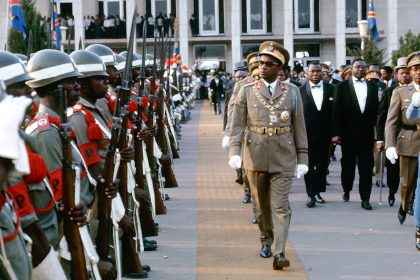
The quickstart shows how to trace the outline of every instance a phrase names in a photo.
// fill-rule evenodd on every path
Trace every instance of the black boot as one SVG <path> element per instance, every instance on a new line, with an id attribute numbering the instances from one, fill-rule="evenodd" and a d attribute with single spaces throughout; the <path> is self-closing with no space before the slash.
<path id="1" fill-rule="evenodd" d="M 243 183 L 243 179 L 242 168 L 238 168 L 240 169 L 236 169 L 237 174 L 237 178 L 236 178 L 235 182 L 242 185 Z"/>
<path id="2" fill-rule="evenodd" d="M 420 227 L 416 227 L 416 246 L 417 250 L 419 250 L 420 252 Z"/>
<path id="3" fill-rule="evenodd" d="M 403 225 L 404 222 L 406 218 L 406 214 L 408 214 L 402 209 L 402 205 L 400 205 L 400 207 L 398 211 L 398 218 L 401 225 Z"/>

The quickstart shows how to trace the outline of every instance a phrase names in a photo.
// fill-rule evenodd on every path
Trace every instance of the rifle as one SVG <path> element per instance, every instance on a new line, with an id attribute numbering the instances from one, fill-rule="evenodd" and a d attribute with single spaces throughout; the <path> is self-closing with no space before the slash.
<path id="1" fill-rule="evenodd" d="M 29 61 L 31 53 L 32 53 L 32 48 L 33 34 L 31 29 L 29 32 L 27 44 L 27 60 Z"/>
<path id="2" fill-rule="evenodd" d="M 63 152 L 62 169 L 63 199 L 64 209 L 64 231 L 70 253 L 72 258 L 71 265 L 71 275 L 72 279 L 88 279 L 86 268 L 86 264 L 84 250 L 79 228 L 74 222 L 70 220 L 69 211 L 75 207 L 75 189 L 74 182 L 75 175 L 73 171 L 72 160 L 73 162 L 72 153 L 70 125 L 67 119 L 67 94 L 62 85 L 58 85 L 60 103 L 61 126 L 62 154 Z"/>
<path id="3" fill-rule="evenodd" d="M 153 187 L 155 194 L 155 205 L 157 214 L 166 214 L 166 208 L 163 202 L 162 196 L 160 192 L 160 185 L 158 180 L 158 176 L 156 168 L 156 163 L 154 155 L 154 135 L 150 135 L 146 140 L 147 152 L 148 160 L 149 158 L 150 167 L 154 175 L 153 177 Z M 154 93 L 154 84 L 151 84 L 151 90 L 149 96 L 149 107 L 147 108 L 148 120 L 147 126 L 151 132 L 154 128 L 154 121 L 155 115 L 153 105 L 154 101 L 156 101 L 156 96 L 152 92 Z M 141 80 L 141 89 L 144 93 L 145 79 L 145 41 L 143 42 L 142 57 L 142 73 L 140 78 Z M 156 27 L 154 31 L 155 41 L 156 45 Z M 156 60 L 156 56 L 154 56 L 154 61 Z M 154 79 L 151 80 L 154 82 Z"/>

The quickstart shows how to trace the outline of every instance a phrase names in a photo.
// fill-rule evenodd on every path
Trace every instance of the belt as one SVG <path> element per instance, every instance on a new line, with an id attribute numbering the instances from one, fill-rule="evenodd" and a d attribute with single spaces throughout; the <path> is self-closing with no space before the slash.
<path id="1" fill-rule="evenodd" d="M 248 126 L 248 130 L 255 133 L 262 134 L 266 134 L 270 135 L 270 136 L 274 134 L 278 135 L 287 133 L 291 131 L 291 127 L 290 126 L 280 127 L 264 127 Z"/>
<path id="2" fill-rule="evenodd" d="M 420 125 L 404 125 L 401 127 L 405 130 L 414 130 L 412 131 L 420 130 Z"/>

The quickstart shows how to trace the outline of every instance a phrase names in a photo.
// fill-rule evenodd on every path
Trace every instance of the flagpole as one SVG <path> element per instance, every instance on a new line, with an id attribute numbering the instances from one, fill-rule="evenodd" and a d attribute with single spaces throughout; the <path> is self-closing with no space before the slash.
<path id="1" fill-rule="evenodd" d="M 6 27 L 5 46 L 4 50 L 7 51 L 8 47 L 8 40 L 10 21 L 10 0 L 7 0 L 7 10 L 6 25 L 5 25 Z"/>

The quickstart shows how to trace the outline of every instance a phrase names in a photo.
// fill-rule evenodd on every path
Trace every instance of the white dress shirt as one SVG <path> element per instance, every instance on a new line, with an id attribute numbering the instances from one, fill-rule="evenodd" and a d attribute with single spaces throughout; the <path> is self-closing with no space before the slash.
<path id="1" fill-rule="evenodd" d="M 268 88 L 269 91 L 272 95 L 275 91 L 275 89 L 277 85 L 277 81 L 278 83 L 277 78 L 274 82 L 270 83 L 269 83 L 263 79 L 262 80 L 267 88 Z"/>
<path id="2" fill-rule="evenodd" d="M 311 90 L 312 96 L 314 100 L 318 111 L 320 111 L 322 106 L 323 98 L 323 85 L 322 81 L 317 84 L 315 84 L 310 81 L 309 80 L 310 87 L 311 85 Z"/>
<path id="3" fill-rule="evenodd" d="M 354 86 L 358 102 L 361 112 L 364 113 L 365 108 L 366 104 L 367 94 L 367 84 L 365 79 L 363 78 L 359 81 L 358 79 L 353 76 L 352 77 Z"/>

